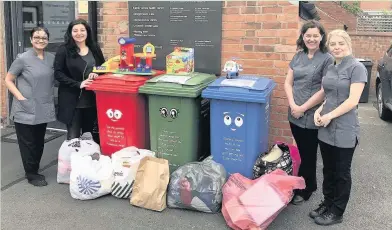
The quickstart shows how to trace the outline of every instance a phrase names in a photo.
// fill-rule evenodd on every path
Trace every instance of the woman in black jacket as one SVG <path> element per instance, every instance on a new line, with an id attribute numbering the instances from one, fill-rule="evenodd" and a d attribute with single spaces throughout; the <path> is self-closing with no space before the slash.
<path id="1" fill-rule="evenodd" d="M 99 46 L 93 41 L 91 28 L 85 20 L 78 19 L 71 22 L 68 27 L 65 37 L 65 43 L 58 49 L 55 57 L 54 70 L 55 79 L 60 83 L 58 91 L 58 120 L 67 125 L 67 140 L 80 137 L 81 133 L 92 132 L 94 124 L 97 118 L 95 95 L 93 91 L 89 91 L 85 89 L 98 75 L 92 72 L 94 66 L 102 65 L 105 61 L 103 54 Z M 94 137 L 94 140 L 99 143 L 98 137 Z"/>

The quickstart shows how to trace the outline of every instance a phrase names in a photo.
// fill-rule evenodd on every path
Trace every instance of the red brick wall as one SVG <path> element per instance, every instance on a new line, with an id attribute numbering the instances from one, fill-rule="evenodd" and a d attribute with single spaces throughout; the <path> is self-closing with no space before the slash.
<path id="1" fill-rule="evenodd" d="M 356 31 L 356 25 L 357 19 L 355 18 L 357 17 L 352 14 L 347 12 L 346 10 L 336 3 L 332 1 L 316 1 L 318 2 L 314 2 L 321 19 L 320 21 L 322 22 L 328 32 L 334 29 L 343 29 L 344 24 L 348 26 L 348 31 Z"/>
<path id="2" fill-rule="evenodd" d="M 320 16 L 320 21 L 326 29 L 327 33 L 335 29 L 343 29 L 343 25 L 345 24 L 349 27 L 348 31 L 352 40 L 353 49 L 353 53 L 355 57 L 359 58 L 370 59 L 373 61 L 373 65 L 371 79 L 371 92 L 374 93 L 375 92 L 374 87 L 378 60 L 382 57 L 385 52 L 390 45 L 392 41 L 392 33 L 356 33 L 356 17 L 350 13 L 346 11 L 337 4 L 333 2 L 326 2 L 315 2 L 318 11 Z M 369 4 L 375 4 L 378 2 L 369 2 Z M 361 2 L 361 6 L 365 6 L 362 4 L 365 2 Z"/>
<path id="3" fill-rule="evenodd" d="M 378 61 L 382 58 L 385 53 L 392 43 L 392 33 L 371 33 L 349 33 L 352 40 L 353 49 L 353 53 L 356 58 L 372 59 L 373 63 L 371 83 L 371 91 L 375 93 L 374 87 Z"/>
<path id="4" fill-rule="evenodd" d="M 5 39 L 4 41 L 5 36 L 4 31 L 5 31 L 4 24 L 5 26 L 4 20 L 4 16 L 3 11 L 4 13 L 3 6 L 3 2 L 0 2 L 0 67 L 1 87 L 1 123 L 6 120 L 7 114 L 7 99 L 6 95 L 7 91 L 4 82 L 6 72 L 6 68 L 5 47 Z"/>
<path id="5" fill-rule="evenodd" d="M 379 11 L 388 10 L 392 10 L 392 2 L 390 1 L 361 1 L 360 4 L 360 8 L 365 11 Z"/>
<path id="6" fill-rule="evenodd" d="M 117 39 L 122 36 L 129 36 L 129 31 L 128 2 L 98 2 L 98 41 L 106 58 L 118 55 L 119 53 L 119 46 L 117 42 Z"/>
<path id="7" fill-rule="evenodd" d="M 255 74 L 271 78 L 278 84 L 273 93 L 271 106 L 270 141 L 274 141 L 278 140 L 292 142 L 291 132 L 287 120 L 287 102 L 283 88 L 283 84 L 286 76 L 289 62 L 294 54 L 296 49 L 295 42 L 299 34 L 299 29 L 298 6 L 285 1 L 223 1 L 222 50 L 222 65 L 232 57 L 238 57 L 240 62 L 244 67 L 244 73 L 251 74 Z M 98 40 L 102 48 L 106 58 L 113 56 L 118 55 L 119 49 L 117 42 L 118 36 L 129 36 L 128 25 L 128 6 L 126 2 L 99 2 L 98 27 Z"/>
<path id="8" fill-rule="evenodd" d="M 88 21 L 88 13 L 79 13 L 77 16 L 77 18 L 80 18 L 85 20 Z"/>
<path id="9" fill-rule="evenodd" d="M 327 33 L 335 29 L 343 29 L 344 27 L 344 23 L 337 20 L 329 15 L 323 11 L 319 9 L 318 8 L 318 12 L 320 16 L 320 21 L 324 27 L 327 32 Z"/>

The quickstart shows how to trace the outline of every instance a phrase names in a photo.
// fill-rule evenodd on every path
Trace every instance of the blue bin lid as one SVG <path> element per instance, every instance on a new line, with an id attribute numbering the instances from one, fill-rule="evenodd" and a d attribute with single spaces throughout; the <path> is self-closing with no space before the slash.
<path id="1" fill-rule="evenodd" d="M 208 86 L 202 93 L 202 98 L 216 99 L 237 101 L 248 102 L 261 103 L 265 103 L 269 101 L 270 94 L 276 85 L 274 81 L 268 78 L 256 76 L 243 75 L 239 77 L 232 79 L 228 79 L 225 77 L 221 77 L 216 80 L 210 84 Z"/>

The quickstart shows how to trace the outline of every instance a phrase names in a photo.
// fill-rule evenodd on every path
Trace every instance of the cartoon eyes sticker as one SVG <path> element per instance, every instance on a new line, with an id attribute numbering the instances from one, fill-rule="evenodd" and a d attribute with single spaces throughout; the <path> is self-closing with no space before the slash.
<path id="1" fill-rule="evenodd" d="M 243 117 L 245 115 L 241 114 L 240 115 L 242 116 L 239 116 L 235 117 L 234 121 L 234 125 L 238 128 L 242 126 L 244 122 Z M 224 123 L 226 126 L 230 126 L 232 123 L 232 119 L 230 115 L 227 114 L 230 112 L 225 112 L 224 119 Z M 231 128 L 232 131 L 234 131 L 237 129 L 235 128 Z"/>
<path id="2" fill-rule="evenodd" d="M 106 113 L 109 118 L 112 119 L 114 115 L 113 111 L 111 110 L 113 109 L 108 109 Z"/>
<path id="3" fill-rule="evenodd" d="M 178 114 L 177 110 L 175 109 L 171 109 L 170 114 L 171 118 L 173 119 L 177 118 Z"/>
<path id="4" fill-rule="evenodd" d="M 225 125 L 229 126 L 230 124 L 231 126 L 232 121 L 231 117 L 229 115 L 225 115 L 224 117 L 224 121 Z"/>
<path id="5" fill-rule="evenodd" d="M 241 117 L 236 117 L 235 121 L 235 125 L 238 127 L 241 127 L 243 123 L 243 118 Z"/>
<path id="6" fill-rule="evenodd" d="M 121 119 L 122 115 L 122 112 L 118 110 L 115 110 L 114 113 L 114 118 L 118 120 Z"/>
<path id="7" fill-rule="evenodd" d="M 169 114 L 169 112 L 167 108 L 160 108 L 160 115 L 165 118 L 170 114 L 170 117 L 173 119 L 176 119 L 178 117 L 178 113 L 179 113 L 177 109 L 171 109 Z"/>
<path id="8" fill-rule="evenodd" d="M 109 119 L 115 122 L 121 119 L 123 114 L 120 110 L 115 110 L 113 111 L 112 109 L 108 109 L 106 113 Z"/>
<path id="9" fill-rule="evenodd" d="M 168 113 L 168 112 L 166 108 L 161 108 L 160 111 L 161 116 L 165 118 L 167 117 Z"/>

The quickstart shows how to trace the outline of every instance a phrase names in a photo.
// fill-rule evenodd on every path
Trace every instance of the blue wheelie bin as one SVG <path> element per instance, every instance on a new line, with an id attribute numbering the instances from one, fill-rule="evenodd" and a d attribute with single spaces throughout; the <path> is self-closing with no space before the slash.
<path id="1" fill-rule="evenodd" d="M 268 144 L 270 105 L 271 94 L 276 84 L 271 79 L 257 76 L 242 76 L 234 79 L 219 78 L 209 85 L 202 93 L 202 97 L 210 99 L 210 117 L 211 153 L 215 161 L 222 164 L 229 174 L 239 173 L 248 178 L 252 178 L 253 166 L 259 154 L 268 151 Z"/>

